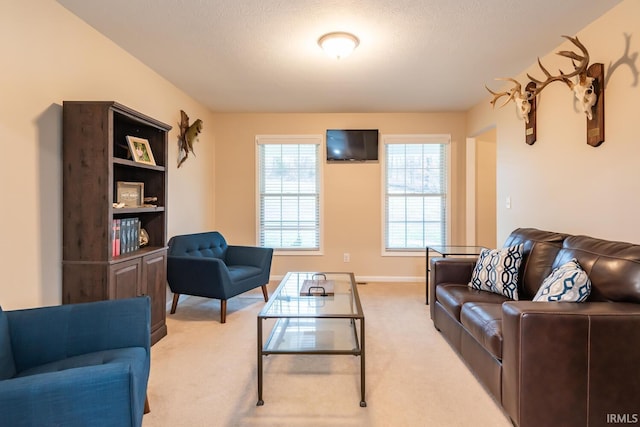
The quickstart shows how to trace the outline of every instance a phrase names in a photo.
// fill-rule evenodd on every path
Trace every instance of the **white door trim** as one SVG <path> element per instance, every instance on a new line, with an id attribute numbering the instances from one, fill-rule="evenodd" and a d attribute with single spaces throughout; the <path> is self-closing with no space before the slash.
<path id="1" fill-rule="evenodd" d="M 476 244 L 476 138 L 467 137 L 466 140 L 466 210 L 466 245 L 473 246 Z"/>

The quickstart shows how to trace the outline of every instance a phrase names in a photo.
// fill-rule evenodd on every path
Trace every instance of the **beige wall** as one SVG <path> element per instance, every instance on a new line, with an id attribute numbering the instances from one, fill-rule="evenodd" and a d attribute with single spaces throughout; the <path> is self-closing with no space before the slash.
<path id="1" fill-rule="evenodd" d="M 494 111 L 492 115 L 487 114 L 488 100 L 470 110 L 468 120 L 470 133 L 488 126 L 493 122 L 497 124 L 497 191 L 498 243 L 502 242 L 515 227 L 535 227 L 640 243 L 640 228 L 637 221 L 640 216 L 640 145 L 636 126 L 640 99 L 640 87 L 635 80 L 638 71 L 624 64 L 610 71 L 609 65 L 618 62 L 625 50 L 625 33 L 631 35 L 630 55 L 636 55 L 640 48 L 640 1 L 626 0 L 577 34 L 590 53 L 591 62 L 604 62 L 607 82 L 605 122 L 606 138 L 604 144 L 597 148 L 586 145 L 586 120 L 584 114 L 576 110 L 569 89 L 560 83 L 553 83 L 544 90 L 539 100 L 537 122 L 538 141 L 531 147 L 524 143 L 524 123 L 516 117 L 514 104 Z M 550 70 L 571 69 L 571 64 L 553 52 L 574 48 L 567 42 L 540 59 Z M 526 71 L 538 77 L 543 76 L 535 63 L 536 58 L 531 58 L 531 67 L 515 78 L 524 82 Z M 512 209 L 505 209 L 505 197 L 511 197 Z"/>
<path id="2" fill-rule="evenodd" d="M 476 137 L 476 199 L 476 224 L 475 228 L 476 232 L 476 244 L 484 247 L 493 248 L 497 247 L 496 240 L 496 155 L 496 135 L 495 128 Z"/>
<path id="3" fill-rule="evenodd" d="M 114 100 L 174 126 L 170 134 L 170 160 L 177 157 L 176 130 L 180 109 L 186 110 L 193 119 L 200 118 L 205 122 L 205 130 L 196 146 L 198 157 L 187 161 L 178 171 L 170 161 L 168 224 L 169 234 L 211 228 L 213 223 L 213 199 L 209 196 L 214 180 L 210 161 L 213 157 L 213 137 L 206 132 L 212 121 L 211 113 L 52 0 L 33 0 L 29 1 L 4 1 L 0 15 L 0 54 L 2 61 L 0 84 L 0 168 L 1 196 L 0 222 L 3 228 L 0 249 L 0 304 L 5 309 L 57 304 L 61 303 L 62 201 L 61 189 L 62 100 Z"/>
<path id="4" fill-rule="evenodd" d="M 462 243 L 464 239 L 464 158 L 465 114 L 461 113 L 389 114 L 215 114 L 216 164 L 217 183 L 214 193 L 216 201 L 216 226 L 232 243 L 253 244 L 256 240 L 256 199 L 255 134 L 324 134 L 328 128 L 378 128 L 382 134 L 448 133 L 452 135 L 452 241 Z M 382 215 L 381 164 L 326 164 L 323 160 L 323 176 L 324 254 L 320 256 L 275 256 L 271 274 L 278 276 L 293 270 L 353 271 L 360 280 L 398 279 L 421 280 L 424 276 L 424 257 L 382 257 Z M 343 263 L 343 253 L 350 253 L 351 263 Z"/>

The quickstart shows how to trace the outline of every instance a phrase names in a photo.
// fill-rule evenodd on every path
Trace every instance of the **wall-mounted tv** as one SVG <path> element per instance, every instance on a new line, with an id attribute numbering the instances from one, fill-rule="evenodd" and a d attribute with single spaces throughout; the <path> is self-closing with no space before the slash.
<path id="1" fill-rule="evenodd" d="M 335 129 L 328 129 L 326 135 L 327 162 L 378 162 L 378 147 L 379 131 L 376 129 L 361 129 L 357 130 L 351 129 L 345 129 L 341 130 Z"/>

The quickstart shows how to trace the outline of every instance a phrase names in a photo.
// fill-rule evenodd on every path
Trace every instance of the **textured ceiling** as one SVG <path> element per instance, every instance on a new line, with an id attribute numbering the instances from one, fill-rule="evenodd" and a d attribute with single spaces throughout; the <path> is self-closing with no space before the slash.
<path id="1" fill-rule="evenodd" d="M 573 35 L 621 0 L 187 0 L 58 0 L 58 2 L 194 98 L 216 112 L 374 112 L 463 111 L 486 98 L 485 84 L 492 85 L 494 78 L 518 74 L 562 43 L 561 34 Z M 332 31 L 349 31 L 359 36 L 360 45 L 350 57 L 338 60 L 327 57 L 316 44 L 322 34 Z"/>

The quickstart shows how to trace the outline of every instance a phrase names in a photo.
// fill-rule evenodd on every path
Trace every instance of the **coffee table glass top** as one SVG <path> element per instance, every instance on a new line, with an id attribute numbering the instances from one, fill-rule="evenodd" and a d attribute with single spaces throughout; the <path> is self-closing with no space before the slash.
<path id="1" fill-rule="evenodd" d="M 302 272 L 289 272 L 270 298 L 268 302 L 260 313 L 258 317 L 308 317 L 313 318 L 332 317 L 337 318 L 344 317 L 355 318 L 363 316 L 353 273 L 324 273 Z M 320 280 L 319 284 L 322 285 L 322 280 L 331 281 L 333 286 L 333 295 L 322 296 L 318 295 L 312 296 L 301 296 L 301 290 L 306 280 Z"/>

